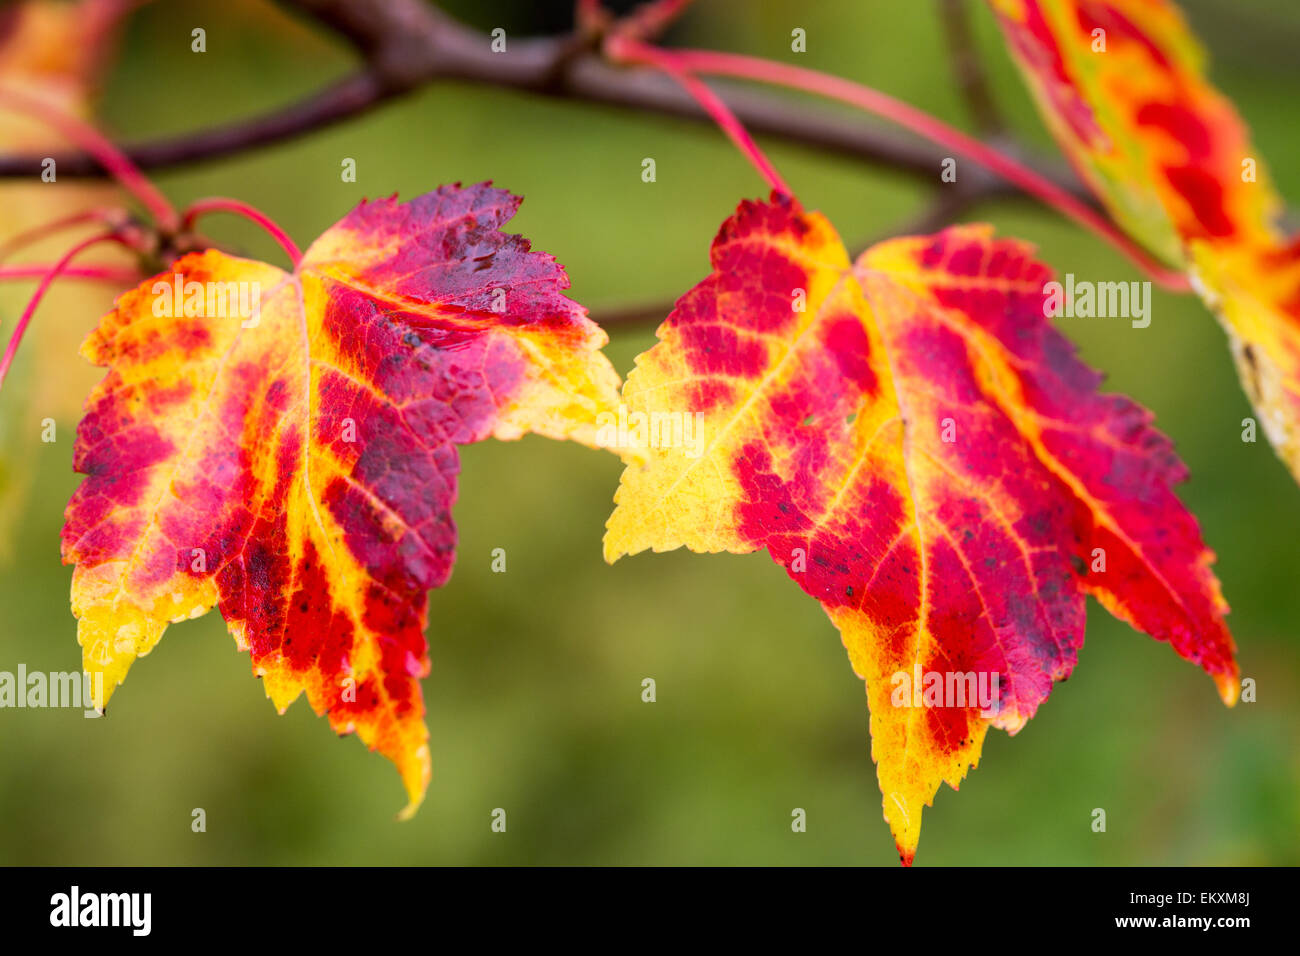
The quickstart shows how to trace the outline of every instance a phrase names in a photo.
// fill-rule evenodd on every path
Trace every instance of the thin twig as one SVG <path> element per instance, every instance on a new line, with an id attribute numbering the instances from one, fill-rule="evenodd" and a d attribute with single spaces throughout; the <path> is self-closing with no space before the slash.
<path id="1" fill-rule="evenodd" d="M 939 15 L 942 25 L 955 79 L 976 129 L 983 134 L 999 134 L 1006 128 L 989 88 L 988 81 L 976 47 L 970 19 L 970 0 L 939 0 Z"/>

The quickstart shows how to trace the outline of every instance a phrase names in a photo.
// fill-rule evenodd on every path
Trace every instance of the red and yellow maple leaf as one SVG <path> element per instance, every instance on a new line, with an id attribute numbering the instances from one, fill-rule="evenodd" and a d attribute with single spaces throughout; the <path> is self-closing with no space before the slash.
<path id="1" fill-rule="evenodd" d="M 168 623 L 198 616 L 216 606 L 281 712 L 300 694 L 340 732 L 353 732 L 398 764 L 413 812 L 427 787 L 430 765 L 419 678 L 428 672 L 425 629 L 427 592 L 447 580 L 453 560 L 458 444 L 533 433 L 595 445 L 597 416 L 617 403 L 618 377 L 600 350 L 607 337 L 562 291 L 569 283 L 559 263 L 500 228 L 519 206 L 517 197 L 485 185 L 443 188 L 404 204 L 391 200 L 364 203 L 317 239 L 293 273 L 212 250 L 178 260 L 174 275 L 160 276 L 123 295 L 82 347 L 84 356 L 109 371 L 88 399 L 76 447 L 76 468 L 87 475 L 67 508 L 63 560 L 76 564 L 71 594 L 86 671 L 103 679 L 103 705 L 133 662 L 156 646 Z"/>
<path id="2" fill-rule="evenodd" d="M 76 359 L 76 348 L 94 320 L 111 302 L 111 294 L 100 288 L 83 285 L 53 289 L 47 299 L 47 311 L 62 318 L 33 324 L 24 349 L 32 359 L 19 365 L 19 376 L 0 403 L 0 560 L 11 556 L 11 522 L 17 519 L 35 476 L 34 460 L 49 420 L 58 424 L 75 422 L 83 397 L 98 378 L 97 370 Z M 52 111 L 86 119 L 101 66 L 110 49 L 116 11 L 104 0 L 81 0 L 75 3 L 30 0 L 0 9 L 0 84 L 48 104 Z M 122 201 L 114 186 L 58 181 L 0 182 L 0 244 L 42 224 Z M 34 118 L 0 111 L 0 150 L 14 154 L 52 155 L 73 145 Z M 88 228 L 79 234 L 74 230 L 30 246 L 4 264 L 47 261 L 79 239 L 91 235 Z M 31 285 L 0 289 L 0 328 L 7 333 L 31 292 Z M 100 248 L 90 252 L 81 262 L 126 265 L 130 259 L 121 250 Z M 39 367 L 39 374 L 22 371 Z"/>
<path id="3" fill-rule="evenodd" d="M 1084 635 L 1085 595 L 1209 672 L 1227 704 L 1236 701 L 1238 679 L 1224 601 L 1196 523 L 1171 490 L 1186 471 L 1146 411 L 1123 397 L 1097 393 L 1098 379 L 1044 316 L 1050 272 L 1022 242 L 994 239 L 989 226 L 968 226 L 880 243 L 854 262 L 825 218 L 778 199 L 769 204 L 747 202 L 723 226 L 712 248 L 712 274 L 684 296 L 659 331 L 659 343 L 639 358 L 622 391 L 629 422 L 695 415 L 691 442 L 652 441 L 644 465 L 630 464 L 623 475 L 605 540 L 607 561 L 648 549 L 746 553 L 764 549 L 824 608 L 839 630 L 854 669 L 866 681 L 872 742 L 885 813 L 903 860 L 910 863 L 918 843 L 921 815 L 943 780 L 955 788 L 978 757 L 989 725 L 1015 733 L 1073 667 Z M 921 698 L 935 675 L 950 697 Z"/>
<path id="4" fill-rule="evenodd" d="M 1080 173 L 1125 229 L 1166 260 L 1187 268 L 1200 295 L 1217 314 L 1227 332 L 1241 381 L 1274 447 L 1295 476 L 1300 480 L 1300 241 L 1286 241 L 1275 226 L 1282 204 L 1234 106 L 1205 78 L 1204 55 L 1176 6 L 1167 0 L 991 0 L 1012 51 L 1051 130 Z"/>

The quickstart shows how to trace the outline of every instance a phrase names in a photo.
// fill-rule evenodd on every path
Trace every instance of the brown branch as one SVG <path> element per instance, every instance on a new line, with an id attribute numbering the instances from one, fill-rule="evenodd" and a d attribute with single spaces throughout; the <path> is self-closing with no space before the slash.
<path id="1" fill-rule="evenodd" d="M 592 37 L 583 34 L 538 38 L 507 38 L 507 52 L 493 53 L 489 37 L 459 24 L 421 0 L 283 0 L 289 8 L 332 28 L 357 49 L 366 64 L 363 70 L 302 101 L 275 112 L 226 125 L 125 147 L 126 154 L 142 169 L 170 168 L 227 156 L 289 140 L 322 129 L 438 80 L 462 81 L 707 123 L 707 117 L 672 81 L 653 70 L 621 68 L 606 63 L 592 47 Z M 778 139 L 826 154 L 845 156 L 934 182 L 946 153 L 933 145 L 853 117 L 834 113 L 770 93 L 718 83 L 719 95 L 753 133 Z M 55 154 L 59 174 L 71 177 L 103 176 L 103 170 L 84 153 Z M 41 156 L 0 156 L 0 177 L 36 176 L 41 172 Z M 983 170 L 974 190 L 984 198 L 1013 195 L 1016 188 Z M 1062 167 L 1039 170 L 1081 196 L 1086 194 L 1075 178 Z"/>
<path id="2" fill-rule="evenodd" d="M 617 325 L 636 325 L 653 322 L 656 326 L 667 318 L 675 308 L 675 302 L 665 302 L 645 303 L 607 309 L 593 309 L 591 318 L 604 329 Z"/>
<path id="3" fill-rule="evenodd" d="M 978 131 L 985 133 L 1000 133 L 1005 127 L 989 87 L 988 80 L 978 55 L 970 20 L 969 0 L 940 0 L 939 12 L 956 82 Z"/>
<path id="4" fill-rule="evenodd" d="M 322 129 L 370 109 L 383 99 L 383 87 L 370 72 L 360 72 L 280 112 L 123 148 L 124 153 L 141 169 L 164 169 L 234 155 L 257 147 L 271 145 Z M 60 177 L 79 178 L 104 177 L 108 174 L 91 156 L 83 152 L 54 153 L 57 171 Z M 41 156 L 0 156 L 0 177 L 40 176 L 43 160 Z"/>
<path id="5" fill-rule="evenodd" d="M 299 102 L 263 116 L 124 148 L 128 156 L 143 169 L 170 168 L 224 157 L 313 133 L 439 80 L 465 81 L 545 96 L 704 122 L 709 120 L 692 99 L 658 71 L 611 66 L 595 52 L 596 35 L 585 29 L 571 36 L 507 39 L 507 53 L 492 52 L 490 38 L 460 25 L 420 0 L 284 0 L 287 6 L 338 32 L 364 59 L 362 70 Z M 927 233 L 940 228 L 980 201 L 1028 196 L 978 165 L 954 185 L 940 184 L 937 175 L 947 151 L 920 140 L 786 98 L 733 84 L 716 84 L 724 101 L 751 131 L 824 153 L 845 156 L 911 175 L 937 187 L 934 198 L 911 220 L 886 235 Z M 672 310 L 672 302 L 613 309 L 598 316 L 605 326 L 663 320 Z M 978 65 L 964 65 L 958 55 L 958 79 L 982 128 L 991 124 L 976 103 L 987 94 Z M 88 154 L 70 153 L 55 156 L 59 172 L 67 177 L 94 177 L 106 174 Z M 40 174 L 41 157 L 0 156 L 0 178 Z M 1091 199 L 1064 167 L 1050 170 L 1017 156 L 1083 198 Z M 964 18 L 950 35 L 950 43 L 969 52 L 970 37 Z M 1001 145 L 1012 155 L 1021 151 L 1009 141 Z"/>

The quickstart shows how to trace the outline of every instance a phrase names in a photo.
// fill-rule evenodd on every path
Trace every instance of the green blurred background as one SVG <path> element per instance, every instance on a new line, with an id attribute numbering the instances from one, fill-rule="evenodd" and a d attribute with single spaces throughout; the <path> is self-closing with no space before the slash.
<path id="1" fill-rule="evenodd" d="M 450 584 L 430 597 L 432 676 L 424 682 L 435 772 L 426 804 L 412 823 L 394 821 L 404 797 L 392 766 L 353 739 L 339 741 L 301 700 L 279 718 L 216 614 L 171 628 L 156 652 L 136 665 L 102 721 L 59 710 L 0 711 L 0 864 L 894 864 L 869 752 L 864 693 L 826 616 L 765 556 L 643 555 L 605 566 L 599 544 L 620 469 L 613 456 L 533 437 L 463 449 L 459 560 Z M 1244 675 L 1258 680 L 1258 701 L 1225 710 L 1205 674 L 1092 605 L 1079 667 L 1014 741 L 995 730 L 959 795 L 944 786 L 926 815 L 917 864 L 1300 864 L 1300 534 L 1300 493 L 1266 443 L 1243 444 L 1240 421 L 1249 415 L 1219 327 L 1196 299 L 1156 292 L 1150 328 L 1102 318 L 1060 320 L 1109 383 L 1153 409 L 1195 476 L 1180 490 L 1218 556 Z M 595 314 L 675 298 L 706 274 L 709 241 L 738 201 L 765 188 L 721 134 L 705 126 L 445 82 L 316 136 L 156 177 L 178 205 L 208 194 L 235 195 L 269 212 L 304 245 L 364 196 L 415 195 L 445 182 L 489 179 L 526 197 L 514 227 L 568 266 L 575 296 Z M 355 65 L 345 46 L 258 0 L 218 4 L 176 0 L 146 6 L 132 19 L 100 105 L 106 129 L 127 142 L 250 115 L 302 97 Z M 851 0 L 700 0 L 670 41 L 785 58 L 872 84 L 960 125 L 969 125 L 944 50 L 938 4 Z M 1300 206 L 1300 126 L 1295 121 L 1300 9 L 1263 0 L 1198 0 L 1188 13 L 1214 50 L 1214 78 L 1244 112 L 1283 192 Z M 39 491 L 19 523 L 15 560 L 0 570 L 0 670 L 77 670 L 80 660 L 57 543 L 63 506 L 78 479 L 71 471 L 71 429 L 33 461 Z M 926 196 L 911 180 L 855 162 L 772 142 L 769 153 L 807 206 L 824 210 L 854 247 L 908 220 Z M 1139 278 L 1111 249 L 1048 211 L 1007 202 L 968 213 L 1035 242 L 1057 270 L 1100 279 Z M 1051 148 L 984 7 L 975 5 L 975 31 L 1004 110 L 1028 141 Z M 512 37 L 568 24 L 568 4 L 459 1 L 448 8 L 483 30 L 502 25 Z M 243 222 L 215 217 L 209 231 L 232 248 L 282 262 L 276 247 Z M 610 356 L 622 374 L 653 341 L 653 322 L 611 328 Z M 44 314 L 38 320 L 92 326 L 97 316 Z M 358 183 L 340 183 L 340 158 L 357 159 Z M 207 29 L 207 53 L 190 53 L 192 27 Z M 807 54 L 790 54 L 792 28 L 807 30 Z M 507 550 L 508 574 L 491 573 L 490 553 Z M 642 678 L 657 680 L 657 703 L 641 702 Z M 657 183 L 640 181 L 645 156 L 657 159 Z M 807 810 L 807 833 L 790 831 L 794 807 Z M 191 810 L 206 810 L 207 832 L 191 832 Z M 496 807 L 508 812 L 507 833 L 489 829 Z M 1107 833 L 1090 829 L 1095 807 L 1107 810 Z"/>

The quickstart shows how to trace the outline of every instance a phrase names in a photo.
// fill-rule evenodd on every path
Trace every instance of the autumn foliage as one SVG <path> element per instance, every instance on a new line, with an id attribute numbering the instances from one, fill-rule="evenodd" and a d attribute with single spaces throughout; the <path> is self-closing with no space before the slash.
<path id="1" fill-rule="evenodd" d="M 1057 682 L 1069 676 L 1083 640 L 1085 594 L 1208 671 L 1228 704 L 1235 702 L 1237 673 L 1221 595 L 1195 521 L 1170 490 L 1186 473 L 1166 438 L 1150 426 L 1150 415 L 1123 397 L 1097 394 L 1098 375 L 1075 359 L 1072 348 L 1043 315 L 1048 270 L 1022 242 L 995 239 L 987 226 L 956 227 L 933 236 L 892 239 L 866 250 L 854 263 L 828 221 L 789 202 L 747 203 L 724 225 L 712 249 L 713 274 L 685 296 L 659 331 L 660 344 L 640 357 L 622 392 L 634 411 L 666 405 L 703 414 L 703 455 L 672 447 L 625 471 L 605 538 L 607 559 L 643 550 L 766 551 L 824 608 L 839 630 L 855 672 L 867 682 L 873 750 L 888 820 L 905 863 L 915 855 L 922 813 L 942 781 L 956 787 L 978 758 L 988 726 L 1018 732 Z M 895 674 L 920 684 L 925 674 L 999 674 L 997 699 L 917 707 Z M 808 290 L 803 309 L 792 309 L 789 289 Z"/>
<path id="2" fill-rule="evenodd" d="M 883 811 L 904 864 L 916 854 L 923 813 L 944 781 L 955 789 L 978 760 L 990 726 L 1015 735 L 1074 668 L 1084 638 L 1086 597 L 1207 672 L 1226 705 L 1238 699 L 1239 671 L 1210 547 L 1174 490 L 1188 472 L 1146 409 L 1100 385 L 1052 320 L 1045 300 L 1054 271 L 1027 243 L 975 224 L 883 240 L 854 257 L 826 217 L 803 208 L 729 111 L 695 77 L 710 61 L 644 46 L 653 19 L 601 22 L 613 63 L 646 62 L 681 80 L 770 181 L 770 199 L 742 201 L 714 238 L 702 281 L 681 296 L 623 385 L 603 351 L 607 334 L 571 299 L 562 265 L 505 228 L 521 199 L 489 184 L 441 186 L 404 203 L 390 197 L 363 202 L 318 237 L 287 269 L 187 243 L 197 207 L 165 230 L 105 219 L 105 234 L 138 269 L 79 349 L 104 375 L 85 397 L 73 464 L 85 477 L 67 507 L 62 544 L 86 672 L 102 676 L 102 709 L 135 661 L 155 649 L 168 626 L 217 609 L 280 712 L 303 693 L 314 711 L 395 763 L 413 813 L 430 785 L 431 765 L 420 680 L 429 673 L 426 600 L 451 574 L 457 539 L 454 517 L 461 445 L 531 433 L 609 450 L 625 462 L 603 546 L 607 561 L 648 551 L 766 552 L 830 617 L 864 686 Z M 1209 84 L 1200 50 L 1175 6 L 1163 0 L 989 0 L 1051 132 L 1120 231 L 1191 284 L 1224 323 L 1244 386 L 1284 462 L 1300 474 L 1300 257 L 1275 224 L 1281 205 L 1232 105 Z M 44 62 L 36 54 L 79 27 L 34 0 L 0 41 L 0 81 L 72 117 L 85 113 L 89 66 Z M 632 447 L 604 437 L 601 422 L 626 414 L 690 416 L 698 441 Z M 926 698 L 916 689 L 928 675 L 993 675 L 991 698 Z M 11 127 L 0 114 L 5 149 L 28 148 L 40 123 L 28 115 Z M 29 207 L 9 237 L 39 223 Z"/>
<path id="3" fill-rule="evenodd" d="M 1156 254 L 1190 273 L 1197 291 L 1219 317 L 1227 333 L 1242 384 L 1282 460 L 1300 479 L 1300 244 L 1282 235 L 1277 224 L 1284 204 L 1270 184 L 1265 162 L 1252 145 L 1247 128 L 1231 104 L 1204 76 L 1205 55 L 1174 4 L 1165 0 L 993 0 L 1009 44 L 1055 137 L 1118 222 Z"/>
<path id="4" fill-rule="evenodd" d="M 451 573 L 456 538 L 451 513 L 459 468 L 457 446 L 491 437 L 514 439 L 527 432 L 594 443 L 594 416 L 617 401 L 617 376 L 600 350 L 607 338 L 562 291 L 569 283 L 555 260 L 501 230 L 520 202 L 503 190 L 447 186 L 403 205 L 391 200 L 363 204 L 316 240 L 293 273 L 212 250 L 178 259 L 174 274 L 202 289 L 250 284 L 262 291 L 257 309 L 215 320 L 205 313 L 174 315 L 169 276 L 124 294 L 83 347 L 85 357 L 109 372 L 91 394 L 78 433 L 75 467 L 88 476 L 69 505 L 63 535 L 63 560 L 76 565 L 71 596 L 87 673 L 103 673 L 104 705 L 135 659 L 152 651 L 168 625 L 219 608 L 240 649 L 248 651 L 272 701 L 281 712 L 301 694 L 340 733 L 353 733 L 398 764 L 413 813 L 428 787 L 430 764 L 419 679 L 427 674 L 426 595 Z"/>

